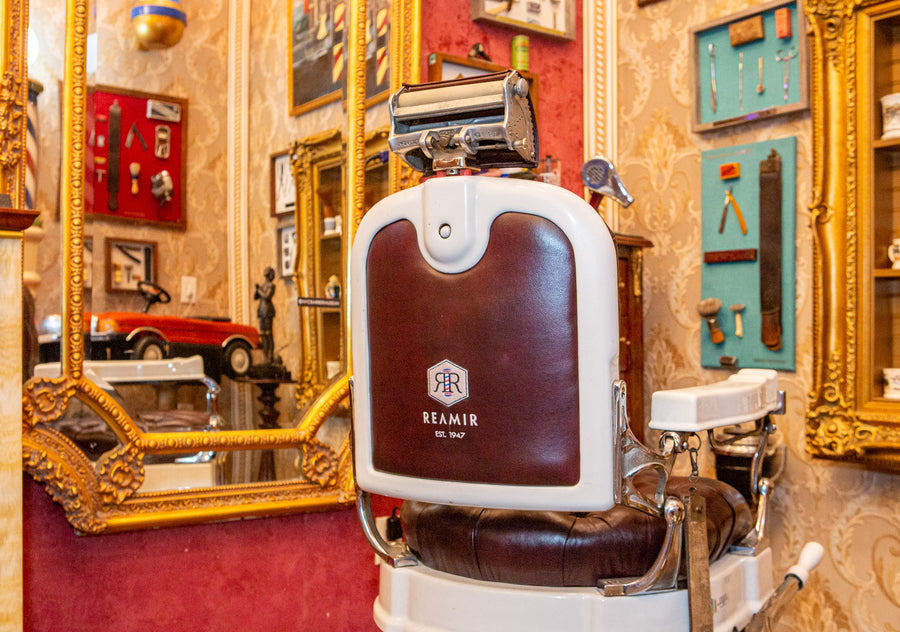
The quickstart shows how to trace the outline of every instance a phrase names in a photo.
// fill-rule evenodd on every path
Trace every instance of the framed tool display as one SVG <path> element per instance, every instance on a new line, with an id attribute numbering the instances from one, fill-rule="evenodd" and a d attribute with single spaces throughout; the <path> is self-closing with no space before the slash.
<path id="1" fill-rule="evenodd" d="M 694 101 L 692 128 L 694 132 L 703 132 L 807 109 L 809 104 L 808 48 L 803 19 L 802 0 L 775 0 L 691 29 L 691 40 Z"/>
<path id="2" fill-rule="evenodd" d="M 296 187 L 291 166 L 289 149 L 273 154 L 270 158 L 270 215 L 277 216 L 294 212 L 296 207 Z"/>
<path id="3" fill-rule="evenodd" d="M 85 213 L 88 218 L 117 220 L 185 228 L 185 206 L 186 166 L 184 141 L 187 131 L 187 99 L 120 89 L 108 86 L 96 86 L 89 94 L 87 101 L 86 132 L 88 139 L 85 154 Z"/>
<path id="4" fill-rule="evenodd" d="M 285 278 L 293 276 L 296 256 L 296 247 L 297 237 L 296 228 L 293 224 L 277 228 L 277 269 L 279 277 Z"/>
<path id="5" fill-rule="evenodd" d="M 106 238 L 105 243 L 105 254 L 106 292 L 125 292 L 134 293 L 138 292 L 138 284 L 141 280 L 156 283 L 157 273 L 156 242 L 148 241 L 138 241 L 114 238 Z"/>
<path id="6" fill-rule="evenodd" d="M 471 0 L 471 15 L 473 21 L 505 26 L 521 32 L 533 33 L 561 40 L 575 40 L 575 0 L 533 0 L 517 2 L 510 0 Z"/>
<path id="7" fill-rule="evenodd" d="M 702 202 L 702 235 L 701 300 L 697 307 L 698 316 L 703 322 L 701 330 L 701 363 L 703 367 L 766 368 L 795 371 L 795 325 L 796 137 L 779 139 L 717 149 L 703 152 L 701 162 Z"/>

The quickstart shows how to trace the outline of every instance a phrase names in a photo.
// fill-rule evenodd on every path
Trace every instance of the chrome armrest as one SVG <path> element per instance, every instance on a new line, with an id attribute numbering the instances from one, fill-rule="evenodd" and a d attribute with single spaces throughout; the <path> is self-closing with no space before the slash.
<path id="1" fill-rule="evenodd" d="M 616 431 L 615 465 L 618 479 L 616 485 L 616 503 L 632 507 L 654 516 L 662 516 L 664 511 L 665 497 L 665 488 L 677 455 L 676 446 L 682 443 L 671 434 L 666 434 L 661 440 L 661 452 L 655 452 L 643 444 L 635 437 L 630 428 L 626 404 L 626 382 L 619 380 L 613 386 L 614 416 Z M 657 475 L 656 491 L 651 499 L 637 488 L 634 481 L 635 477 L 644 470 L 654 470 Z"/>

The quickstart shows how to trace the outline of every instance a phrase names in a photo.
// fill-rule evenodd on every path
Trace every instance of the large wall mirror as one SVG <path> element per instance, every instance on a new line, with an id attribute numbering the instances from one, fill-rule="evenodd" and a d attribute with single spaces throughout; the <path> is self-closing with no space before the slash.
<path id="1" fill-rule="evenodd" d="M 862 463 L 875 468 L 900 471 L 900 263 L 895 244 L 900 244 L 900 106 L 900 3 L 896 0 L 805 0 L 805 10 L 811 26 L 814 175 L 814 198 L 811 208 L 814 233 L 814 383 L 807 412 L 807 449 L 815 456 Z"/>
<path id="2" fill-rule="evenodd" d="M 270 158 L 298 141 L 338 127 L 345 194 L 340 258 L 346 259 L 355 228 L 368 205 L 366 176 L 375 130 L 387 124 L 387 104 L 366 97 L 366 50 L 380 43 L 375 24 L 381 22 L 364 3 L 346 3 L 345 97 L 296 117 L 291 115 L 289 49 L 295 44 L 293 16 L 298 2 L 266 3 L 254 0 L 192 5 L 182 40 L 170 48 L 142 50 L 135 41 L 129 4 L 67 0 L 65 15 L 53 0 L 31 0 L 31 21 L 42 51 L 29 75 L 38 75 L 44 86 L 41 135 L 56 134 L 59 154 L 39 157 L 60 165 L 58 179 L 40 199 L 48 233 L 42 246 L 46 272 L 35 294 L 40 322 L 59 314 L 59 367 L 54 374 L 50 363 L 24 386 L 23 457 L 25 469 L 65 508 L 68 521 L 81 532 L 92 533 L 327 508 L 353 503 L 354 492 L 344 400 L 348 393 L 346 352 L 336 373 L 312 393 L 300 398 L 303 318 L 295 302 L 305 269 L 299 259 L 287 275 L 278 266 L 279 239 L 293 227 L 299 244 L 306 215 L 269 213 Z M 96 368 L 90 344 L 97 331 L 116 329 L 115 318 L 100 315 L 140 313 L 147 302 L 149 314 L 182 318 L 213 317 L 209 322 L 257 325 L 255 287 L 269 280 L 268 265 L 276 268 L 274 354 L 292 374 L 270 377 L 269 392 L 254 379 L 231 379 L 229 370 L 241 367 L 241 355 L 217 368 L 205 357 L 199 370 L 187 361 L 179 367 L 186 379 L 154 374 L 137 381 Z M 116 195 L 127 200 L 167 183 L 156 167 L 134 166 L 126 151 L 178 155 L 180 140 L 184 171 L 169 173 L 173 190 L 184 186 L 183 221 L 126 218 L 122 207 L 99 218 L 93 207 Z M 418 77 L 419 0 L 392 0 L 389 4 L 390 92 Z M 132 176 L 136 189 L 97 187 L 109 175 L 112 159 Z M 388 191 L 398 188 L 405 175 L 392 157 L 387 169 Z M 342 346 L 349 350 L 346 305 L 337 309 Z M 136 284 L 135 274 L 167 290 L 163 302 L 156 288 Z M 140 350 L 145 358 L 173 353 L 146 345 Z M 107 92 L 119 111 L 94 97 Z M 333 18 L 324 13 L 316 25 L 327 29 Z M 113 138 L 119 138 L 117 155 L 109 153 Z M 334 3 L 312 3 L 319 12 Z M 296 188 L 296 200 L 308 191 Z"/>

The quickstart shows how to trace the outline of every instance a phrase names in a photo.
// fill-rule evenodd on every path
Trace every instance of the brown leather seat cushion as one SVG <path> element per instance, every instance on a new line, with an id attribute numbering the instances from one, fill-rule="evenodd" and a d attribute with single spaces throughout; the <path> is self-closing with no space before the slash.
<path id="1" fill-rule="evenodd" d="M 425 565 L 434 569 L 479 580 L 542 586 L 596 586 L 599 579 L 641 576 L 650 568 L 662 545 L 666 528 L 664 519 L 652 517 L 638 510 L 618 505 L 605 512 L 571 513 L 503 510 L 441 505 L 406 501 L 401 510 L 404 534 L 410 547 Z M 699 479 L 696 488 L 707 501 L 707 530 L 711 562 L 719 558 L 731 544 L 743 537 L 753 525 L 750 508 L 742 496 L 730 486 L 714 479 Z M 689 493 L 690 481 L 686 478 L 672 478 L 667 489 L 668 494 L 683 497 Z"/>

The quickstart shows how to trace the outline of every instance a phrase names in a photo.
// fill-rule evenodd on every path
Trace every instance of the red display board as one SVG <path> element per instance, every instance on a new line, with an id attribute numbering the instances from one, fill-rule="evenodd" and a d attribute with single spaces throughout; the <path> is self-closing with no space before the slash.
<path id="1" fill-rule="evenodd" d="M 85 210 L 89 217 L 164 225 L 185 228 L 185 166 L 183 140 L 186 136 L 187 118 L 187 99 L 100 86 L 96 86 L 87 99 L 87 128 Z"/>

